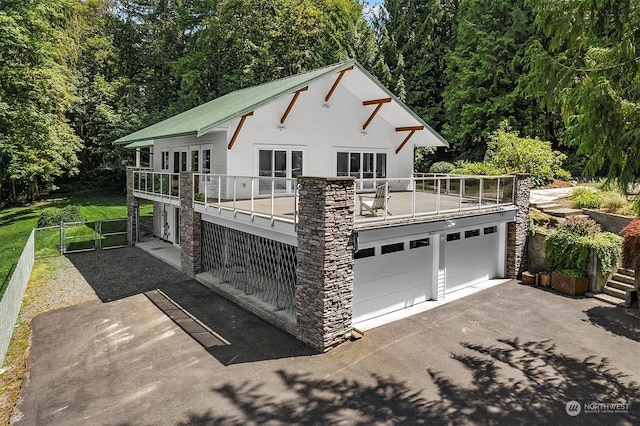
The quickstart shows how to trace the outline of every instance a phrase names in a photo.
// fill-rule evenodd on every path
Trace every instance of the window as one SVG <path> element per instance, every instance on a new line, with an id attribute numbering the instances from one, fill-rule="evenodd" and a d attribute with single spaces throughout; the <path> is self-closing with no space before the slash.
<path id="1" fill-rule="evenodd" d="M 161 151 L 161 169 L 164 170 L 169 170 L 170 166 L 169 165 L 169 151 Z"/>
<path id="2" fill-rule="evenodd" d="M 430 245 L 430 239 L 428 238 L 424 238 L 422 239 L 414 240 L 410 241 L 410 249 L 415 249 L 423 247 L 426 247 Z"/>
<path id="3" fill-rule="evenodd" d="M 386 154 L 381 153 L 361 152 L 338 152 L 336 164 L 337 165 L 336 172 L 336 176 L 351 176 L 357 179 L 386 178 Z"/>
<path id="4" fill-rule="evenodd" d="M 260 177 L 279 178 L 296 178 L 303 174 L 303 151 L 273 150 L 259 150 L 258 155 L 258 173 Z M 276 192 L 288 192 L 292 190 L 292 184 L 283 179 L 277 179 L 274 183 L 274 188 Z M 260 193 L 265 194 L 271 192 L 272 179 L 261 179 L 259 183 L 259 189 Z"/>
<path id="5" fill-rule="evenodd" d="M 303 175 L 303 155 L 302 151 L 291 151 L 291 178 L 296 178 Z"/>
<path id="6" fill-rule="evenodd" d="M 401 243 L 397 243 L 385 245 L 384 244 L 381 248 L 381 254 L 387 254 L 402 251 L 404 250 L 404 242 L 399 242 Z"/>
<path id="7" fill-rule="evenodd" d="M 477 229 L 473 230 L 469 230 L 465 231 L 465 238 L 469 238 L 476 237 L 480 235 L 480 229 Z"/>
<path id="8" fill-rule="evenodd" d="M 485 227 L 484 229 L 484 233 L 485 235 L 495 233 L 497 232 L 497 226 L 493 226 L 489 227 Z"/>
<path id="9" fill-rule="evenodd" d="M 200 171 L 199 170 L 199 152 L 198 150 L 194 150 L 192 151 L 191 152 L 191 171 L 196 172 Z"/>
<path id="10" fill-rule="evenodd" d="M 173 171 L 174 173 L 178 173 L 183 171 L 187 171 L 187 152 L 185 151 L 174 151 L 173 162 Z"/>
<path id="11" fill-rule="evenodd" d="M 202 151 L 202 172 L 205 173 L 210 173 L 211 169 L 211 150 L 207 149 L 203 150 Z"/>
<path id="12" fill-rule="evenodd" d="M 362 249 L 358 250 L 354 253 L 354 259 L 360 259 L 375 256 L 375 248 L 371 247 L 371 248 Z"/>
<path id="13" fill-rule="evenodd" d="M 461 236 L 460 232 L 455 233 L 447 234 L 446 240 L 447 238 L 447 242 L 459 240 L 461 239 Z"/>
<path id="14" fill-rule="evenodd" d="M 345 152 L 338 152 L 337 155 L 337 176 L 349 176 L 349 164 L 348 160 L 349 158 L 349 154 Z"/>

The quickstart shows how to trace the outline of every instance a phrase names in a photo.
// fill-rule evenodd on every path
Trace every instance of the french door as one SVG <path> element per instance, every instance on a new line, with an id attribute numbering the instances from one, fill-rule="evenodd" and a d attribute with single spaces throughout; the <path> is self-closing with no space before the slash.
<path id="1" fill-rule="evenodd" d="M 303 171 L 303 152 L 291 150 L 259 150 L 258 159 L 258 173 L 260 177 L 271 178 L 277 179 L 260 179 L 259 186 L 259 194 L 265 195 L 271 193 L 273 187 L 275 194 L 294 194 L 293 182 L 285 178 L 296 178 L 302 175 Z"/>

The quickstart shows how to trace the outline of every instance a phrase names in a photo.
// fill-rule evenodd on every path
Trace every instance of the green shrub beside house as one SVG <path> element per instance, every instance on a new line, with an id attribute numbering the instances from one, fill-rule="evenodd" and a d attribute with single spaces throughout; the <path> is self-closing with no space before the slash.
<path id="1" fill-rule="evenodd" d="M 584 277 L 590 275 L 590 269 L 595 269 L 597 275 L 603 277 L 608 275 L 617 268 L 620 262 L 623 238 L 610 232 L 603 232 L 598 224 L 594 220 L 583 218 L 568 218 L 563 224 L 559 224 L 547 237 L 545 243 L 545 259 L 552 270 L 570 277 Z"/>

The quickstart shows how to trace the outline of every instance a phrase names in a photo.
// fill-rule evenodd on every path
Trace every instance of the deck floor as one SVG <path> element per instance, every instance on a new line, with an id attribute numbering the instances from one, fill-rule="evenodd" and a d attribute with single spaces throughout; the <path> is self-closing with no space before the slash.
<path id="1" fill-rule="evenodd" d="M 413 198 L 413 192 L 407 191 L 405 192 L 391 192 L 388 204 L 389 218 L 395 217 L 404 218 L 414 215 L 433 215 L 461 210 L 472 210 L 480 207 L 477 197 L 465 197 L 461 198 L 457 195 L 440 195 L 439 202 L 437 194 L 426 192 L 415 192 L 415 205 Z M 253 210 L 251 200 L 223 201 L 222 206 L 226 209 L 235 209 L 241 211 L 258 213 L 264 215 L 271 215 L 285 219 L 293 220 L 295 215 L 295 197 L 274 197 L 273 207 L 270 198 L 253 199 Z M 371 200 L 370 194 L 357 194 L 355 202 L 355 218 L 356 222 L 384 220 L 384 211 L 379 209 L 377 218 L 365 209 L 360 210 L 361 195 L 363 200 Z M 500 204 L 495 199 L 483 199 L 481 208 L 488 208 Z"/>

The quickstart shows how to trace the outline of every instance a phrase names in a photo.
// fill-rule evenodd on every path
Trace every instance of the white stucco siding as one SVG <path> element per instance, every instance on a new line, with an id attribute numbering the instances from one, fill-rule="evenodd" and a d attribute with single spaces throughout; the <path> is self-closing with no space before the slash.
<path id="1" fill-rule="evenodd" d="M 247 118 L 231 150 L 228 151 L 228 174 L 241 175 L 257 175 L 258 163 L 257 153 L 259 149 L 289 148 L 304 151 L 304 175 L 331 176 L 336 174 L 336 151 L 341 150 L 383 152 L 387 154 L 387 176 L 392 177 L 409 177 L 413 166 L 413 145 L 410 141 L 396 156 L 395 149 L 406 136 L 407 132 L 396 132 L 395 127 L 386 121 L 380 113 L 376 116 L 366 130 L 366 136 L 362 136 L 362 127 L 376 106 L 363 106 L 362 101 L 341 84 L 337 88 L 328 102 L 323 101 L 336 77 L 332 77 L 312 84 L 307 91 L 301 92 L 284 124 L 279 123 L 294 94 L 286 96 L 254 111 L 254 115 Z M 230 141 L 241 119 L 231 121 L 228 130 L 227 136 Z M 281 131 L 277 129 L 281 126 L 286 127 Z M 326 102 L 328 109 L 322 108 Z"/>
<path id="2" fill-rule="evenodd" d="M 220 131 L 208 133 L 200 137 L 192 135 L 161 139 L 154 140 L 154 148 L 153 169 L 157 171 L 161 171 L 162 157 L 162 151 L 170 151 L 169 159 L 170 163 L 169 172 L 173 172 L 173 152 L 180 151 L 185 151 L 189 152 L 194 149 L 201 151 L 205 149 L 212 150 L 211 157 L 211 173 L 226 173 L 226 132 Z M 190 156 L 188 162 L 190 169 Z"/>

